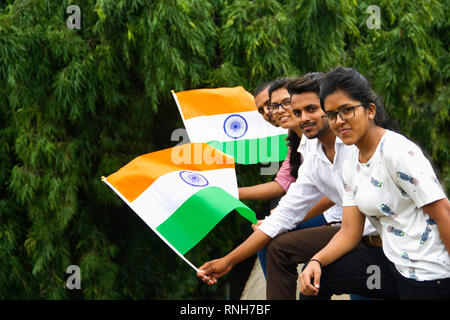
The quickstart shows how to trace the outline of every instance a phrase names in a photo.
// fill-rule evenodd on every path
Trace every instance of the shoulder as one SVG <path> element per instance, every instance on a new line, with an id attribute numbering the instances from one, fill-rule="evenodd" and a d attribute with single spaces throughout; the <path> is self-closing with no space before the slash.
<path id="1" fill-rule="evenodd" d="M 397 154 L 399 151 L 404 152 L 404 151 L 408 152 L 412 149 L 420 149 L 418 145 L 403 135 L 395 132 L 394 131 L 386 130 L 386 132 L 384 136 L 386 150 L 390 151 L 395 150 Z"/>
<path id="2" fill-rule="evenodd" d="M 410 140 L 406 137 L 398 133 L 386 129 L 386 132 L 382 138 L 380 142 L 379 151 L 381 155 L 385 160 L 387 165 L 396 166 L 397 164 L 402 158 L 414 156 L 422 156 L 423 153 L 419 146 Z"/>

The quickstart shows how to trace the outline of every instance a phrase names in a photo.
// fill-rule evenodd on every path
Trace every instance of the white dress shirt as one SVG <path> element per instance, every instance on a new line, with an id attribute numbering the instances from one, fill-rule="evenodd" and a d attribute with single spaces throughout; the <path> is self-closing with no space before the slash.
<path id="1" fill-rule="evenodd" d="M 287 193 L 280 201 L 278 205 L 273 211 L 262 223 L 258 228 L 272 238 L 284 232 L 294 229 L 304 218 L 309 211 L 324 195 L 336 204 L 324 213 L 324 216 L 327 222 L 338 221 L 342 221 L 342 210 L 343 182 L 342 167 L 347 158 L 358 152 L 357 146 L 346 146 L 337 136 L 335 143 L 335 154 L 333 163 L 327 158 L 323 149 L 321 142 L 317 139 L 308 139 L 303 134 L 298 150 L 302 154 L 303 162 L 299 168 L 297 181 L 292 183 Z M 373 227 L 366 218 L 366 223 L 364 231 L 364 235 L 373 234 L 377 234 Z"/>

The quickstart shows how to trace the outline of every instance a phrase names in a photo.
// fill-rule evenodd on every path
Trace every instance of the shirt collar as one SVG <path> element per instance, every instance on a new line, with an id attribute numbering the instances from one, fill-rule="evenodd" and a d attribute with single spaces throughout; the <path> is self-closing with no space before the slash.
<path id="1" fill-rule="evenodd" d="M 317 138 L 311 139 L 307 138 L 303 133 L 298 149 L 296 150 L 304 156 L 307 154 L 305 153 L 315 153 L 317 152 L 316 148 L 321 145 Z"/>
<path id="2" fill-rule="evenodd" d="M 309 145 L 314 145 L 317 147 L 315 148 L 321 147 L 321 143 L 320 142 L 317 138 L 311 139 L 309 139 L 303 134 L 298 148 L 297 151 L 300 152 L 305 149 L 305 148 L 308 142 Z M 340 145 L 344 144 L 342 140 L 338 137 L 336 135 L 335 145 L 339 144 Z"/>
<path id="3" fill-rule="evenodd" d="M 308 139 L 303 133 L 301 139 L 299 146 L 299 147 L 303 145 L 306 145 Z"/>
<path id="4" fill-rule="evenodd" d="M 319 159 L 328 163 L 330 163 L 329 159 L 326 156 L 323 150 L 323 148 L 321 142 L 316 138 L 312 139 L 308 139 L 305 135 L 302 135 L 302 137 L 299 146 L 297 150 L 299 152 L 304 156 L 308 154 L 312 154 Z M 346 146 L 340 138 L 336 136 L 335 145 L 335 152 L 340 152 L 338 151 L 342 146 Z"/>

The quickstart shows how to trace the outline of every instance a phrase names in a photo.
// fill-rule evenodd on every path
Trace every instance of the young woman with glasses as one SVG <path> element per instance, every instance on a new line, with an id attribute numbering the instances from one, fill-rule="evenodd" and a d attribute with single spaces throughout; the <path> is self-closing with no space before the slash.
<path id="1" fill-rule="evenodd" d="M 323 250 L 319 252 L 306 264 L 300 277 L 301 299 L 329 299 L 332 294 L 355 293 L 369 297 L 393 299 L 450 299 L 450 203 L 429 161 L 417 145 L 404 136 L 389 129 L 391 124 L 386 120 L 383 108 L 366 79 L 354 69 L 339 67 L 328 73 L 321 85 L 320 93 L 321 105 L 325 112 L 324 120 L 346 145 L 356 145 L 359 151 L 354 158 L 348 160 L 343 170 L 344 184 L 344 204 L 343 223 L 340 230 Z M 382 239 L 382 247 L 353 250 L 360 241 L 366 216 L 376 228 Z"/>
<path id="2" fill-rule="evenodd" d="M 244 187 L 239 187 L 239 200 L 268 200 L 277 199 L 286 193 L 291 183 L 295 182 L 297 178 L 297 172 L 301 162 L 300 155 L 297 150 L 300 140 L 296 133 L 291 130 L 299 125 L 295 122 L 283 127 L 284 129 L 289 129 L 288 140 L 289 151 L 286 158 L 283 162 L 274 180 L 269 182 L 252 186 Z M 279 126 L 270 111 L 270 106 L 269 89 L 274 81 L 261 84 L 254 92 L 254 97 L 255 103 L 259 111 L 265 120 L 275 126 Z M 274 207 L 271 204 L 271 209 Z"/>

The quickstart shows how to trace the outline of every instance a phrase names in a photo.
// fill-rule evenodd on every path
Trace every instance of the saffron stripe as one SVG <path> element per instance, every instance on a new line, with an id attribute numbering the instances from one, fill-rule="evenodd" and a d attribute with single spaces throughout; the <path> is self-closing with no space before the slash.
<path id="1" fill-rule="evenodd" d="M 257 110 L 252 94 L 246 91 L 241 85 L 237 87 L 229 88 L 199 89 L 184 91 L 175 93 L 183 113 L 184 120 L 200 116 L 206 116 L 227 113 L 253 111 Z"/>
<path id="2" fill-rule="evenodd" d="M 199 171 L 211 170 L 229 168 L 234 168 L 234 159 L 213 148 L 209 145 L 205 143 L 191 143 L 151 153 L 140 156 L 134 159 L 116 172 L 107 177 L 108 181 L 129 201 L 132 202 L 156 180 L 160 177 L 170 172 L 182 170 Z"/>

